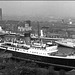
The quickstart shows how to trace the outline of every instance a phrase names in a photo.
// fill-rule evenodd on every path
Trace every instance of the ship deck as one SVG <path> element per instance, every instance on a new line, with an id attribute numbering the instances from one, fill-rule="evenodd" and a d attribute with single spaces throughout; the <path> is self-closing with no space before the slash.
<path id="1" fill-rule="evenodd" d="M 67 54 L 67 55 L 72 53 L 75 52 L 75 49 L 71 48 L 63 47 L 58 47 L 58 52 L 60 53 Z"/>

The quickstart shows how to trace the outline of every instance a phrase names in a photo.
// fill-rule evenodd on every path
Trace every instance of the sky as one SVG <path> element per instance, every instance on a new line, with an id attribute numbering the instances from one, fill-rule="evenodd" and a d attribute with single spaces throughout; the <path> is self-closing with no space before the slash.
<path id="1" fill-rule="evenodd" d="M 75 17 L 75 1 L 0 1 L 0 8 L 2 8 L 2 11 L 3 15 L 8 15 L 11 16 L 9 15 L 22 16 L 26 15 L 29 16 L 38 16 L 53 17 Z"/>

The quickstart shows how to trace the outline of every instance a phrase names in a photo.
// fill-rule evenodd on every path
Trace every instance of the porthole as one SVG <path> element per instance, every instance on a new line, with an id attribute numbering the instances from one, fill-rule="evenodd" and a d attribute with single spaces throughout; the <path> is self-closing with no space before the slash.
<path id="1" fill-rule="evenodd" d="M 34 53 L 36 52 L 31 52 Z"/>

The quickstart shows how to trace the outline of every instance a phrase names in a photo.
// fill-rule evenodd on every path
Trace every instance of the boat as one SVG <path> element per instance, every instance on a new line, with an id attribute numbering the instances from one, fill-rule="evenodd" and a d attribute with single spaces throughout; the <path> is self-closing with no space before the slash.
<path id="1" fill-rule="evenodd" d="M 71 48 L 75 48 L 75 41 L 71 39 L 72 40 L 66 39 L 63 40 L 55 41 L 56 44 L 57 42 L 58 46 L 68 47 Z"/>
<path id="2" fill-rule="evenodd" d="M 25 42 L 26 40 L 26 45 L 25 43 L 23 44 L 16 43 L 11 41 L 12 42 L 7 42 L 3 41 L 5 42 L 0 42 L 0 50 L 3 51 L 7 52 L 8 53 L 12 53 L 13 57 L 19 58 L 23 59 L 32 60 L 36 62 L 47 64 L 50 64 L 59 66 L 70 67 L 75 68 L 75 52 L 71 53 L 72 54 L 67 54 L 59 53 L 58 48 L 58 46 L 56 45 L 54 45 L 50 43 L 42 44 L 44 43 L 37 42 L 36 43 L 34 42 L 33 44 L 29 42 L 31 42 L 30 38 L 28 34 L 26 36 L 26 33 L 24 38 L 26 39 Z M 39 40 L 41 39 L 39 38 L 38 38 Z"/>
<path id="3" fill-rule="evenodd" d="M 10 53 L 12 53 L 13 57 L 15 57 L 29 60 L 34 60 L 35 62 L 39 62 L 43 63 L 56 65 L 60 66 L 69 67 L 75 68 L 75 52 L 67 55 L 62 53 L 59 53 L 57 48 L 55 49 L 50 48 L 53 46 L 49 46 L 47 45 L 46 47 L 46 45 L 42 47 L 37 46 L 39 47 L 28 45 L 22 45 L 11 42 L 5 42 L 0 44 L 0 50 L 2 46 L 3 47 L 6 48 L 5 51 L 5 52 Z"/>

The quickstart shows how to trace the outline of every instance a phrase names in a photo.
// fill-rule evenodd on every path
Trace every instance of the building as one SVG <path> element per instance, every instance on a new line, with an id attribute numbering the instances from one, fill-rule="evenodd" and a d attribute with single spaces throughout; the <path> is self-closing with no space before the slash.
<path id="1" fill-rule="evenodd" d="M 49 27 L 45 26 L 44 25 L 41 29 L 43 32 L 43 36 L 46 36 L 49 29 Z"/>
<path id="2" fill-rule="evenodd" d="M 21 23 L 23 24 L 19 24 L 17 27 L 18 31 L 24 33 L 30 31 L 30 33 L 32 29 L 31 25 L 31 21 L 27 20 L 29 21 L 25 21 Z"/>
<path id="3" fill-rule="evenodd" d="M 0 7 L 0 20 L 2 20 L 2 9 Z"/>

